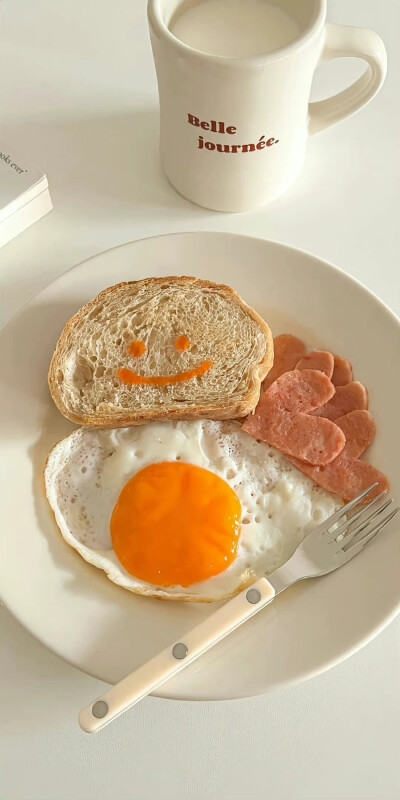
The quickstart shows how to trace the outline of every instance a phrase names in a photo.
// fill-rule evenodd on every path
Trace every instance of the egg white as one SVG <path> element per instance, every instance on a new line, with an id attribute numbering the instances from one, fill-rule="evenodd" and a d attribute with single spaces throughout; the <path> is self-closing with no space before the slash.
<path id="1" fill-rule="evenodd" d="M 341 500 L 318 487 L 289 463 L 280 452 L 244 433 L 237 422 L 200 420 L 187 422 L 150 423 L 140 427 L 102 431 L 80 428 L 56 445 L 49 455 L 45 470 L 45 485 L 47 496 L 64 539 L 88 562 L 104 570 L 113 582 L 133 592 L 169 599 L 211 602 L 230 596 L 262 575 L 271 573 L 286 561 L 306 534 L 341 506 Z M 153 463 L 178 460 L 208 469 L 226 481 L 236 492 L 242 507 L 242 523 L 237 558 L 224 572 L 200 583 L 189 586 L 160 587 L 143 582 L 127 572 L 119 561 L 113 549 L 110 533 L 110 519 L 121 490 L 138 471 Z"/>

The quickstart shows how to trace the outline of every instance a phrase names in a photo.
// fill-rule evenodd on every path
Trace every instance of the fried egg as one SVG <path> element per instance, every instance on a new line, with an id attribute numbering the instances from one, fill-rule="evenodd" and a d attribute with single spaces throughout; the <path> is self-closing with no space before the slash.
<path id="1" fill-rule="evenodd" d="M 105 571 L 110 580 L 132 592 L 167 599 L 212 602 L 231 596 L 264 574 L 270 574 L 288 559 L 305 535 L 342 505 L 340 499 L 322 490 L 290 464 L 280 452 L 246 434 L 235 421 L 199 421 L 152 423 L 135 428 L 108 430 L 78 429 L 55 446 L 49 455 L 45 470 L 46 493 L 63 537 L 86 561 Z"/>

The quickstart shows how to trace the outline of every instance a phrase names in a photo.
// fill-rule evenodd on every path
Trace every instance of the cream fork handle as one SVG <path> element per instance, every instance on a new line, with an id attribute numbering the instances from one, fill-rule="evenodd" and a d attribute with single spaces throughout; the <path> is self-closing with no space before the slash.
<path id="1" fill-rule="evenodd" d="M 266 578 L 261 578 L 248 589 L 235 596 L 184 636 L 180 642 L 176 642 L 122 680 L 103 695 L 80 712 L 79 723 L 83 730 L 90 733 L 98 731 L 183 669 L 219 641 L 271 602 L 275 595 L 275 590 Z"/>

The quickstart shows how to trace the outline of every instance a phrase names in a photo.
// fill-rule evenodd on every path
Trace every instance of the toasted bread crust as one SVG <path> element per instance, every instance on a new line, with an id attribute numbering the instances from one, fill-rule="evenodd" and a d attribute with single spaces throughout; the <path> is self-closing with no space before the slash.
<path id="1" fill-rule="evenodd" d="M 228 286 L 187 276 L 172 277 L 148 278 L 138 281 L 123 282 L 104 290 L 95 298 L 79 310 L 66 324 L 62 332 L 51 361 L 48 377 L 49 389 L 55 405 L 64 416 L 76 424 L 103 429 L 138 425 L 154 420 L 183 420 L 200 418 L 223 419 L 242 418 L 252 411 L 258 402 L 261 383 L 271 369 L 273 362 L 273 341 L 270 328 L 255 310 L 246 304 L 235 290 Z M 63 363 L 65 354 L 76 325 L 100 303 L 106 302 L 115 291 L 125 286 L 134 286 L 138 289 L 159 284 L 193 285 L 200 289 L 213 289 L 223 294 L 242 309 L 259 327 L 266 339 L 266 347 L 264 359 L 251 369 L 248 395 L 239 402 L 222 403 L 218 405 L 199 405 L 195 407 L 170 409 L 156 408 L 138 411 L 133 409 L 131 413 L 123 415 L 103 414 L 97 412 L 89 415 L 76 413 L 67 408 L 64 403 L 56 376 Z"/>

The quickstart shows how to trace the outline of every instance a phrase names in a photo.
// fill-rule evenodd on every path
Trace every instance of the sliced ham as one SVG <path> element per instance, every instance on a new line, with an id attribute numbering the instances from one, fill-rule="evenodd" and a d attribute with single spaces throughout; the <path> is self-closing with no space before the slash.
<path id="1" fill-rule="evenodd" d="M 326 490 L 338 495 L 346 501 L 353 499 L 376 481 L 379 486 L 364 500 L 367 502 L 390 485 L 387 477 L 371 465 L 359 459 L 375 438 L 376 428 L 372 417 L 368 410 L 368 394 L 366 389 L 359 381 L 353 381 L 353 371 L 350 361 L 325 351 L 313 351 L 307 354 L 303 342 L 290 334 L 284 334 L 274 339 L 275 353 L 274 366 L 262 385 L 266 391 L 262 396 L 254 414 L 246 419 L 243 429 L 255 438 L 264 441 L 285 453 L 297 468 Z"/>
<path id="2" fill-rule="evenodd" d="M 366 489 L 377 481 L 378 487 L 365 498 L 365 502 L 369 501 L 379 493 L 389 488 L 389 483 L 387 477 L 370 464 L 361 460 L 339 455 L 334 462 L 324 467 L 314 467 L 293 459 L 294 465 L 302 472 L 324 489 L 337 495 L 347 502 L 357 497 Z"/>
<path id="3" fill-rule="evenodd" d="M 367 449 L 372 443 L 376 434 L 376 426 L 372 416 L 367 410 L 354 410 L 343 416 L 336 419 L 335 423 L 341 428 L 345 435 L 346 439 L 346 444 L 342 454 L 355 458 L 359 458 Z"/>
<path id="4" fill-rule="evenodd" d="M 306 348 L 303 342 L 296 337 L 289 334 L 283 334 L 274 338 L 274 362 L 273 366 L 263 382 L 263 389 L 265 390 L 281 375 L 286 372 L 294 369 L 297 363 L 306 353 Z"/>
<path id="5" fill-rule="evenodd" d="M 322 406 L 325 406 L 335 393 L 335 389 L 328 377 L 318 370 L 299 370 L 295 369 L 282 374 L 262 396 L 256 409 L 256 415 L 259 408 L 272 406 L 276 409 L 286 412 L 297 413 L 301 412 L 307 414 L 318 409 Z"/>
<path id="6" fill-rule="evenodd" d="M 299 360 L 296 365 L 296 369 L 302 370 L 307 369 L 319 370 L 325 374 L 331 380 L 334 370 L 334 357 L 330 352 L 324 351 L 318 351 L 316 350 L 309 353 Z"/>
<path id="7" fill-rule="evenodd" d="M 353 381 L 343 386 L 337 386 L 334 396 L 323 406 L 314 411 L 315 416 L 325 417 L 330 420 L 334 421 L 338 418 L 345 415 L 354 410 L 363 410 L 368 408 L 368 394 L 366 388 L 359 381 Z"/>
<path id="8" fill-rule="evenodd" d="M 309 413 L 328 401 L 333 396 L 334 386 L 324 373 L 316 370 L 292 370 L 281 375 L 262 396 L 253 414 L 248 416 L 243 425 L 243 430 L 258 439 L 268 443 L 286 454 L 314 465 L 326 465 L 338 456 L 345 444 L 345 436 L 342 430 L 328 419 L 310 416 Z"/>
<path id="9" fill-rule="evenodd" d="M 336 356 L 334 358 L 334 365 L 333 374 L 331 377 L 332 383 L 336 386 L 342 386 L 349 383 L 353 380 L 353 372 L 351 363 L 346 359 Z"/>
<path id="10" fill-rule="evenodd" d="M 290 459 L 297 468 L 325 490 L 336 494 L 347 502 L 353 499 L 374 483 L 378 483 L 377 487 L 364 501 L 368 502 L 379 493 L 389 488 L 389 482 L 386 476 L 370 464 L 359 459 L 373 440 L 376 430 L 374 421 L 367 410 L 356 410 L 336 420 L 336 423 L 346 435 L 346 445 L 340 455 L 328 465 L 317 467 L 306 464 L 296 459 Z"/>

